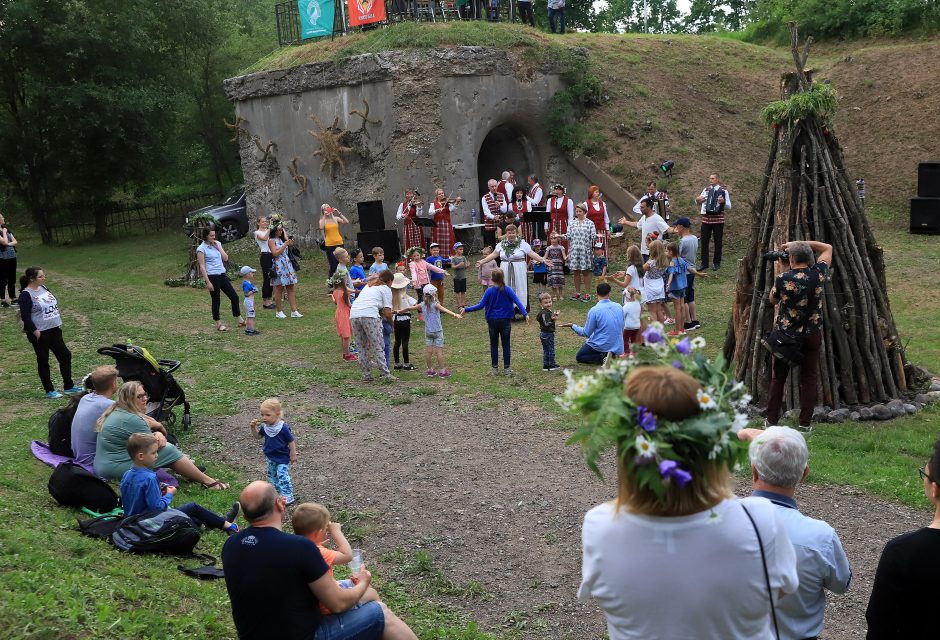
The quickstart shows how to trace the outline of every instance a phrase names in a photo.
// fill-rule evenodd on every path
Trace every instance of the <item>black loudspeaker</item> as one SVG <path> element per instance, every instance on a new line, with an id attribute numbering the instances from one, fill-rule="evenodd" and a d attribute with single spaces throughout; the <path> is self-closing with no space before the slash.
<path id="1" fill-rule="evenodd" d="M 911 199 L 911 208 L 910 233 L 935 234 L 940 234 L 940 197 L 932 198 L 919 197 Z"/>
<path id="2" fill-rule="evenodd" d="M 918 197 L 925 198 L 940 198 L 940 162 L 921 162 L 918 167 Z"/>
<path id="3" fill-rule="evenodd" d="M 374 200 L 357 203 L 357 207 L 359 219 L 360 230 L 364 232 L 380 231 L 385 229 L 384 210 L 382 200 Z"/>
<path id="4" fill-rule="evenodd" d="M 365 231 L 357 234 L 357 244 L 366 256 L 370 255 L 373 248 L 377 246 L 382 247 L 385 252 L 385 263 L 392 263 L 397 262 L 401 257 L 401 252 L 397 230 L 393 229 L 389 230 Z"/>

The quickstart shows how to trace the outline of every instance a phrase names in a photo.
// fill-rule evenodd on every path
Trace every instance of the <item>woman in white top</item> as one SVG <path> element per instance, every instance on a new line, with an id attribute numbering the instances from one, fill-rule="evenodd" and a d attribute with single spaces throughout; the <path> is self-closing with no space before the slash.
<path id="1" fill-rule="evenodd" d="M 506 274 L 506 285 L 514 291 L 519 300 L 524 302 L 527 313 L 529 306 L 527 283 L 527 257 L 544 264 L 548 261 L 533 251 L 530 245 L 519 237 L 518 228 L 512 223 L 505 228 L 505 234 L 494 251 L 477 262 L 477 267 L 499 257 L 501 262 L 500 266 Z"/>
<path id="2" fill-rule="evenodd" d="M 270 275 L 273 265 L 273 258 L 268 244 L 269 234 L 269 219 L 265 216 L 259 216 L 256 222 L 257 228 L 254 233 L 254 237 L 260 251 L 260 259 L 261 271 L 263 279 L 262 291 L 263 305 L 264 309 L 273 309 L 274 305 L 272 301 L 272 285 Z"/>
<path id="3" fill-rule="evenodd" d="M 617 436 L 618 498 L 591 509 L 585 517 L 583 528 L 583 579 L 577 595 L 581 600 L 594 599 L 606 615 L 610 640 L 775 639 L 776 634 L 771 602 L 797 590 L 796 554 L 772 504 L 764 498 L 735 499 L 728 463 L 735 459 L 736 443 L 734 428 L 747 418 L 736 413 L 745 392 L 728 381 L 715 391 L 674 365 L 636 367 L 625 377 L 610 382 L 610 390 L 622 389 L 625 413 L 621 414 L 607 406 L 608 415 L 630 415 L 632 419 L 620 418 Z M 686 370 L 695 370 L 695 356 L 686 340 L 682 349 L 663 342 L 664 336 L 656 331 L 663 362 L 675 358 Z M 709 384 L 720 374 L 710 369 L 699 376 Z M 581 439 L 596 457 L 600 447 L 591 444 L 592 434 Z M 590 414 L 589 405 L 579 404 L 575 411 Z M 618 371 L 630 368 L 625 362 Z"/>
<path id="4" fill-rule="evenodd" d="M 231 283 L 226 273 L 225 263 L 229 258 L 222 246 L 216 239 L 216 234 L 214 228 L 205 228 L 202 234 L 203 240 L 196 250 L 199 271 L 203 278 L 207 289 L 210 293 L 213 319 L 219 332 L 227 331 L 227 327 L 220 320 L 220 293 L 225 293 L 231 304 L 232 317 L 237 318 L 239 328 L 246 324 L 241 315 L 240 300 Z"/>

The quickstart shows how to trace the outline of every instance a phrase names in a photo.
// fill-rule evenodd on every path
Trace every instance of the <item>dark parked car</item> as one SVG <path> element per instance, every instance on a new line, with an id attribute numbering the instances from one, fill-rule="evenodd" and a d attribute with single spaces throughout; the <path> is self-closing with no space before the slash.
<path id="1" fill-rule="evenodd" d="M 185 226 L 187 233 L 192 234 L 192 229 L 188 219 L 198 214 L 208 214 L 216 219 L 216 235 L 218 240 L 223 243 L 234 241 L 248 233 L 249 227 L 244 186 L 238 185 L 231 190 L 221 202 L 192 211 L 188 214 Z"/>

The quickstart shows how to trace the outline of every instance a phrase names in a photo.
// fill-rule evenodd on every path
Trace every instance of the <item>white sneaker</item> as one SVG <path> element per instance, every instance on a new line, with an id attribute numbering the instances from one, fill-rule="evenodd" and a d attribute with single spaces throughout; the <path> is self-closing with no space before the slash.
<path id="1" fill-rule="evenodd" d="M 276 318 L 280 318 L 282 319 L 288 317 L 282 312 L 277 312 L 275 315 Z"/>
<path id="2" fill-rule="evenodd" d="M 301 318 L 304 316 L 298 311 L 292 311 L 291 313 L 291 317 L 294 318 Z"/>

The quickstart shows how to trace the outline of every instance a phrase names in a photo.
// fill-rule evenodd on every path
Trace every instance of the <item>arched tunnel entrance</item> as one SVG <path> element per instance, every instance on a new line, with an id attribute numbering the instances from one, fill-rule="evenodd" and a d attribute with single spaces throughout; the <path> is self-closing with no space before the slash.
<path id="1" fill-rule="evenodd" d="M 503 171 L 510 169 L 514 170 L 516 175 L 516 184 L 525 187 L 527 174 L 539 172 L 540 160 L 535 146 L 527 136 L 511 126 L 504 124 L 496 127 L 486 136 L 480 148 L 477 163 L 479 194 L 487 193 L 487 181 L 491 178 L 499 180 Z"/>

